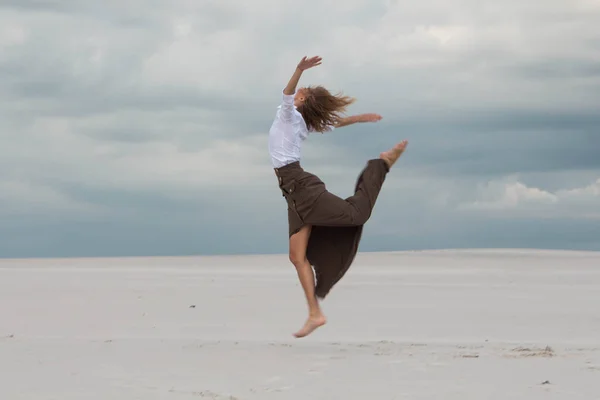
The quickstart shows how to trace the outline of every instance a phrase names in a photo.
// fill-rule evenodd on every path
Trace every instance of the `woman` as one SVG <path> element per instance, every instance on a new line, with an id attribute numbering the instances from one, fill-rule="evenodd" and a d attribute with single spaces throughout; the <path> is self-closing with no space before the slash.
<path id="1" fill-rule="evenodd" d="M 303 170 L 300 165 L 300 155 L 301 145 L 310 132 L 322 132 L 360 122 L 376 122 L 382 118 L 376 114 L 365 114 L 347 117 L 341 116 L 354 99 L 339 95 L 333 95 L 321 86 L 295 89 L 304 70 L 321 65 L 321 57 L 303 58 L 299 63 L 291 79 L 283 91 L 283 101 L 277 112 L 269 133 L 269 150 L 282 193 L 288 204 L 289 244 L 289 258 L 295 267 L 308 304 L 309 315 L 305 324 L 294 336 L 303 338 L 327 322 L 320 307 L 318 298 L 323 299 L 349 268 L 357 252 L 363 226 L 369 218 L 387 173 L 406 148 L 407 140 L 399 143 L 389 150 L 380 154 L 379 158 L 370 160 L 358 178 L 353 196 L 343 199 L 328 192 L 323 182 L 316 176 Z"/>

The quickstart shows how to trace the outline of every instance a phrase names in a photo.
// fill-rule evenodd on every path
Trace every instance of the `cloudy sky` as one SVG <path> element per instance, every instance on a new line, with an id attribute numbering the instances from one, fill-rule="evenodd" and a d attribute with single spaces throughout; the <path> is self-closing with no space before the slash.
<path id="1" fill-rule="evenodd" d="M 305 0 L 116 0 L 1 0 L 0 9 L 0 257 L 99 256 L 282 253 L 287 251 L 287 213 L 267 153 L 267 135 L 283 88 L 301 56 L 321 55 L 323 65 L 304 74 L 302 84 L 320 84 L 359 98 L 351 113 L 378 112 L 385 118 L 379 123 L 344 128 L 330 134 L 311 136 L 304 146 L 304 168 L 319 175 L 340 197 L 351 195 L 354 181 L 367 160 L 402 139 L 410 140 L 409 149 L 389 176 L 363 238 L 362 251 L 440 248 L 513 247 L 600 250 L 600 0 L 418 0 Z"/>

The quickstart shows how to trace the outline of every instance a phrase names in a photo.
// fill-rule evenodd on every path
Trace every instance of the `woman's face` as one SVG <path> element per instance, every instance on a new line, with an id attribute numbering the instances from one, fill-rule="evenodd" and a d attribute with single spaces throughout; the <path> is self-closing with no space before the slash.
<path id="1" fill-rule="evenodd" d="M 306 98 L 308 89 L 304 88 L 300 88 L 296 91 L 294 99 L 294 104 L 297 108 L 298 107 L 303 104 Z"/>

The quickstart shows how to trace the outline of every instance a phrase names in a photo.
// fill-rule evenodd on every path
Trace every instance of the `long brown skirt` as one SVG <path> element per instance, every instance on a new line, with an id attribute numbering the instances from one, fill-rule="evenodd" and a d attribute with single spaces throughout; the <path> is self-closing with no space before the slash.
<path id="1" fill-rule="evenodd" d="M 373 159 L 368 161 L 366 166 L 357 179 L 354 196 L 343 199 L 328 192 L 325 185 L 317 176 L 303 170 L 298 162 L 292 163 L 280 168 L 275 169 L 280 188 L 288 206 L 289 237 L 295 234 L 305 225 L 312 225 L 307 251 L 308 262 L 314 267 L 316 279 L 316 296 L 323 299 L 344 275 L 352 263 L 357 253 L 364 225 L 370 217 L 377 198 L 389 169 L 386 163 L 380 159 Z"/>

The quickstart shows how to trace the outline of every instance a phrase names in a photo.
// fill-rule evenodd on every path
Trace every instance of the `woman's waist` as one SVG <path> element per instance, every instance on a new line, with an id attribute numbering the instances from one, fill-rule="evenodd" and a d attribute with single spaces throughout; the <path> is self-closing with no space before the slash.
<path id="1" fill-rule="evenodd" d="M 279 187 L 286 192 L 290 192 L 294 190 L 298 190 L 303 191 L 307 190 L 320 192 L 325 190 L 325 184 L 315 175 L 306 171 L 300 166 L 299 162 L 294 162 L 280 168 L 274 168 L 278 181 Z"/>
<path id="2" fill-rule="evenodd" d="M 274 170 L 275 174 L 280 178 L 285 179 L 291 179 L 296 178 L 306 173 L 301 166 L 299 161 L 294 161 L 280 167 L 275 167 Z"/>

